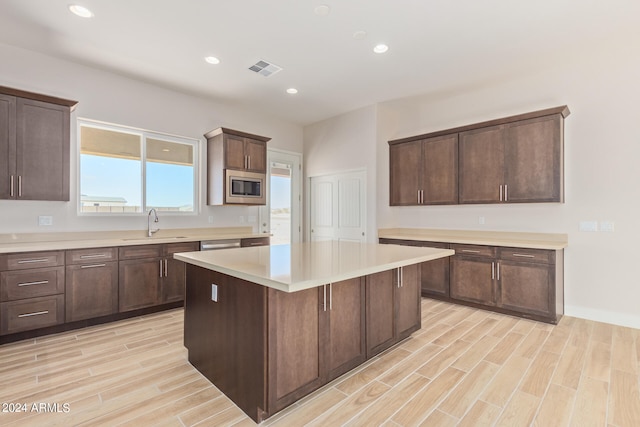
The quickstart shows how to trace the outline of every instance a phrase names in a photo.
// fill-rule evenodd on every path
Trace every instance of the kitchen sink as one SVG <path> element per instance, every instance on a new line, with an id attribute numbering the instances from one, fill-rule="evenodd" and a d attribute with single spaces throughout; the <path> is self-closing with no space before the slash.
<path id="1" fill-rule="evenodd" d="M 189 238 L 186 236 L 176 236 L 166 237 L 155 236 L 151 237 L 147 237 L 127 238 L 120 239 L 123 241 L 138 241 L 157 240 L 165 240 L 180 239 Z"/>

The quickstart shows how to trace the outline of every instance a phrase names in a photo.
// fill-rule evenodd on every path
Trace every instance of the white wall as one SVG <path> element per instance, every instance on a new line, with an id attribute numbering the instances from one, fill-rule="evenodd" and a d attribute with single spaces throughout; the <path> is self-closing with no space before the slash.
<path id="1" fill-rule="evenodd" d="M 565 250 L 565 314 L 640 328 L 640 278 L 636 276 L 636 270 L 640 230 L 640 132 L 637 127 L 640 113 L 640 57 L 627 51 L 628 42 L 600 46 L 581 52 L 571 52 L 551 63 L 540 64 L 540 68 L 493 85 L 432 96 L 423 96 L 379 104 L 377 139 L 378 227 L 424 227 L 462 229 L 507 230 L 568 233 L 570 246 Z M 565 104 L 569 106 L 572 114 L 565 120 L 565 181 L 566 203 L 560 204 L 492 205 L 436 207 L 388 207 L 388 140 L 430 132 Z M 588 233 L 579 231 L 580 220 L 615 221 L 615 233 Z M 485 216 L 486 225 L 479 225 L 478 216 Z"/>
<path id="2" fill-rule="evenodd" d="M 0 201 L 0 234 L 9 233 L 146 229 L 146 218 L 141 216 L 113 218 L 77 215 L 77 192 L 78 155 L 75 118 L 82 117 L 200 139 L 202 145 L 200 164 L 202 176 L 205 176 L 204 133 L 217 127 L 222 126 L 271 137 L 269 147 L 302 153 L 302 127 L 273 118 L 260 111 L 250 111 L 169 90 L 121 76 L 24 50 L 0 44 L 0 85 L 80 101 L 72 117 L 71 166 L 71 202 Z M 245 221 L 258 216 L 258 207 L 217 207 L 206 206 L 205 187 L 201 185 L 201 213 L 185 217 L 161 215 L 159 227 L 164 228 L 179 228 L 257 225 Z M 52 227 L 38 227 L 37 215 L 52 215 L 55 219 Z M 208 223 L 208 216 L 214 216 L 214 223 Z"/>
<path id="3" fill-rule="evenodd" d="M 357 170 L 366 170 L 366 219 L 367 223 L 366 240 L 373 243 L 377 238 L 376 203 L 377 205 L 376 176 L 376 126 L 377 106 L 369 106 L 304 127 L 304 156 L 305 194 L 309 195 L 309 181 L 310 177 Z M 305 203 L 305 238 L 309 235 L 308 224 L 309 214 L 308 210 L 309 204 Z"/>

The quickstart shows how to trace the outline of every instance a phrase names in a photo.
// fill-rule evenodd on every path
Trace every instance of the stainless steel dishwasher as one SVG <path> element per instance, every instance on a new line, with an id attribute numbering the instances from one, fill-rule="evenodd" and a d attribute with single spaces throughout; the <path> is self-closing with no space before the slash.
<path id="1" fill-rule="evenodd" d="M 217 240 L 208 240 L 200 242 L 200 251 L 217 250 L 235 248 L 241 248 L 241 239 L 219 239 Z"/>

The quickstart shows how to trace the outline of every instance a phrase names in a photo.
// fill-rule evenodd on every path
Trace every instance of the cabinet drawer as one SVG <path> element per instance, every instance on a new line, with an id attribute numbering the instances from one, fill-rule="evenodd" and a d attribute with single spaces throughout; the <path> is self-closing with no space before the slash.
<path id="1" fill-rule="evenodd" d="M 499 258 L 502 260 L 507 260 L 536 263 L 553 264 L 555 263 L 555 251 L 551 250 L 537 249 L 511 248 L 499 248 Z"/>
<path id="2" fill-rule="evenodd" d="M 64 322 L 64 295 L 59 295 L 49 296 L 24 300 L 0 303 L 1 310 L 0 323 L 0 334 L 4 335 L 39 328 L 60 324 Z"/>
<path id="3" fill-rule="evenodd" d="M 258 238 L 247 238 L 241 239 L 241 247 L 262 246 L 268 246 L 270 243 L 270 238 L 268 237 L 260 237 Z"/>
<path id="4" fill-rule="evenodd" d="M 22 253 L 10 254 L 0 257 L 0 270 L 17 270 L 35 268 L 60 266 L 64 264 L 64 251 L 52 251 L 50 252 L 40 252 Z"/>
<path id="5" fill-rule="evenodd" d="M 43 296 L 59 294 L 64 292 L 65 274 L 63 266 L 57 267 L 27 270 L 9 271 L 0 273 L 0 301 L 10 301 Z"/>
<path id="6" fill-rule="evenodd" d="M 109 248 L 98 248 L 74 250 L 66 251 L 66 265 L 88 263 L 103 262 L 114 261 L 118 259 L 118 253 L 117 248 L 113 247 Z"/>
<path id="7" fill-rule="evenodd" d="M 164 245 L 164 255 L 170 255 L 175 253 L 184 252 L 199 251 L 199 242 L 182 242 L 180 243 L 172 243 Z"/>
<path id="8" fill-rule="evenodd" d="M 495 248 L 491 246 L 474 245 L 470 245 L 452 244 L 450 249 L 454 249 L 456 255 L 467 255 L 472 256 L 491 257 L 495 257 Z"/>
<path id="9" fill-rule="evenodd" d="M 162 244 L 157 244 L 155 245 L 148 245 L 130 246 L 120 247 L 119 250 L 118 256 L 120 260 L 128 259 L 143 258 L 154 258 L 162 256 Z"/>

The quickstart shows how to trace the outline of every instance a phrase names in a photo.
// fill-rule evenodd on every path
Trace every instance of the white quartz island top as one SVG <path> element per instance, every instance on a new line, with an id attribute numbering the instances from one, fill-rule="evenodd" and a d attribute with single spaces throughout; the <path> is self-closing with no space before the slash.
<path id="1" fill-rule="evenodd" d="M 453 255 L 453 250 L 445 249 L 337 241 L 321 241 L 300 243 L 210 251 L 177 253 L 173 256 L 181 261 L 265 286 L 288 292 L 293 292 L 353 278 Z"/>

